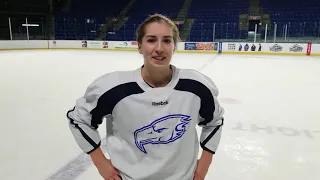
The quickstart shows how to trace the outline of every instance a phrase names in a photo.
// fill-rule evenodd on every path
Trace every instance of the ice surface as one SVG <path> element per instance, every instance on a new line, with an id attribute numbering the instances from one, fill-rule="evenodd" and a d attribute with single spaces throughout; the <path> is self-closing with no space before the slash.
<path id="1" fill-rule="evenodd" d="M 214 158 L 206 179 L 241 180 L 309 180 L 320 179 L 319 167 L 320 163 L 320 108 L 320 58 L 316 57 L 236 55 L 192 54 L 176 53 L 173 58 L 173 64 L 181 68 L 189 68 L 198 70 L 212 78 L 220 91 L 219 100 L 226 111 L 224 131 L 218 151 Z M 74 104 L 77 98 L 83 95 L 87 86 L 96 78 L 105 73 L 118 70 L 128 70 L 137 68 L 143 64 L 142 56 L 136 52 L 52 50 L 54 51 L 0 51 L 0 81 L 1 85 L 0 102 L 1 121 L 0 132 L 1 149 L 0 154 L 0 171 L 1 179 L 10 180 L 30 179 L 35 180 L 44 180 L 54 174 L 67 180 L 75 179 L 79 180 L 96 179 L 102 179 L 95 168 L 77 146 L 69 130 L 65 114 Z M 99 130 L 104 135 L 104 123 Z"/>

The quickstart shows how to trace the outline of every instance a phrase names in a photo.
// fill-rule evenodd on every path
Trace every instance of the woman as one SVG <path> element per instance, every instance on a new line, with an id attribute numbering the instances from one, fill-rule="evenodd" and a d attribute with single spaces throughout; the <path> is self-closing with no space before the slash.
<path id="1" fill-rule="evenodd" d="M 171 20 L 164 16 L 156 14 L 147 18 L 140 26 L 137 31 L 138 52 L 144 56 L 144 63 L 142 67 L 132 71 L 125 71 L 108 73 L 96 79 L 88 88 L 84 96 L 77 100 L 75 107 L 67 113 L 70 123 L 70 128 L 80 148 L 91 157 L 101 176 L 106 180 L 117 180 L 121 179 L 130 180 L 204 180 L 212 160 L 213 155 L 217 149 L 220 140 L 223 122 L 224 109 L 220 106 L 217 100 L 218 91 L 211 79 L 194 70 L 182 70 L 170 64 L 176 45 L 179 40 L 179 33 L 177 28 Z M 100 147 L 100 136 L 97 129 L 105 117 L 108 123 L 107 149 L 110 156 L 110 160 L 105 157 Z M 196 129 L 197 124 L 203 128 L 201 134 L 199 143 Z M 199 144 L 203 149 L 201 157 L 198 161 Z"/>

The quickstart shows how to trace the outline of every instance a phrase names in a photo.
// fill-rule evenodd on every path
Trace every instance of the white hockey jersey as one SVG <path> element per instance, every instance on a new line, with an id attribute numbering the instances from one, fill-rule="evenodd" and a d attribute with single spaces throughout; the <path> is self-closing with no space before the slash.
<path id="1" fill-rule="evenodd" d="M 108 121 L 107 125 L 108 133 L 106 146 L 113 165 L 121 172 L 122 179 L 127 180 L 192 180 L 197 163 L 199 144 L 205 150 L 215 153 L 218 147 L 222 130 L 224 109 L 219 104 L 217 100 L 218 90 L 214 83 L 206 76 L 194 70 L 182 70 L 172 65 L 173 77 L 167 86 L 159 88 L 152 88 L 141 78 L 141 68 L 131 71 L 119 71 L 106 74 L 98 78 L 88 87 L 84 96 L 78 99 L 74 108 L 66 113 L 70 123 L 70 128 L 80 148 L 88 154 L 100 146 L 101 138 L 97 129 L 105 117 Z M 196 129 L 198 124 L 202 129 L 199 141 Z"/>

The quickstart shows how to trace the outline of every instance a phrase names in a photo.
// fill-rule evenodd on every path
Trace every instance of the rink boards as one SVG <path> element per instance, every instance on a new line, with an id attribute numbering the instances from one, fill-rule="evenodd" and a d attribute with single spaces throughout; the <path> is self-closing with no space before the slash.
<path id="1" fill-rule="evenodd" d="M 320 56 L 320 44 L 304 43 L 264 43 L 242 42 L 179 42 L 176 47 L 176 52 L 191 53 L 210 53 L 219 54 L 217 53 L 226 54 L 258 54 L 281 55 Z M 37 50 L 44 49 L 42 50 L 55 49 L 67 49 L 94 50 L 105 50 L 128 51 L 137 51 L 138 45 L 136 41 L 109 41 L 67 40 L 14 40 L 10 41 L 0 41 L 0 50 Z"/>

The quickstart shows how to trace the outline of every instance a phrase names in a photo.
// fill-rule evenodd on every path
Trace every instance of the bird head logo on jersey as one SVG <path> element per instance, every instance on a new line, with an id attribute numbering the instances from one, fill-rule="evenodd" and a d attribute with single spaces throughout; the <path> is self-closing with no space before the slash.
<path id="1" fill-rule="evenodd" d="M 134 137 L 136 146 L 143 152 L 147 154 L 147 152 L 145 148 L 146 145 L 151 144 L 168 144 L 175 141 L 183 136 L 187 129 L 187 125 L 191 122 L 190 116 L 178 114 L 173 114 L 175 115 L 170 115 L 163 117 L 160 118 L 145 126 L 138 129 L 134 132 Z"/>

